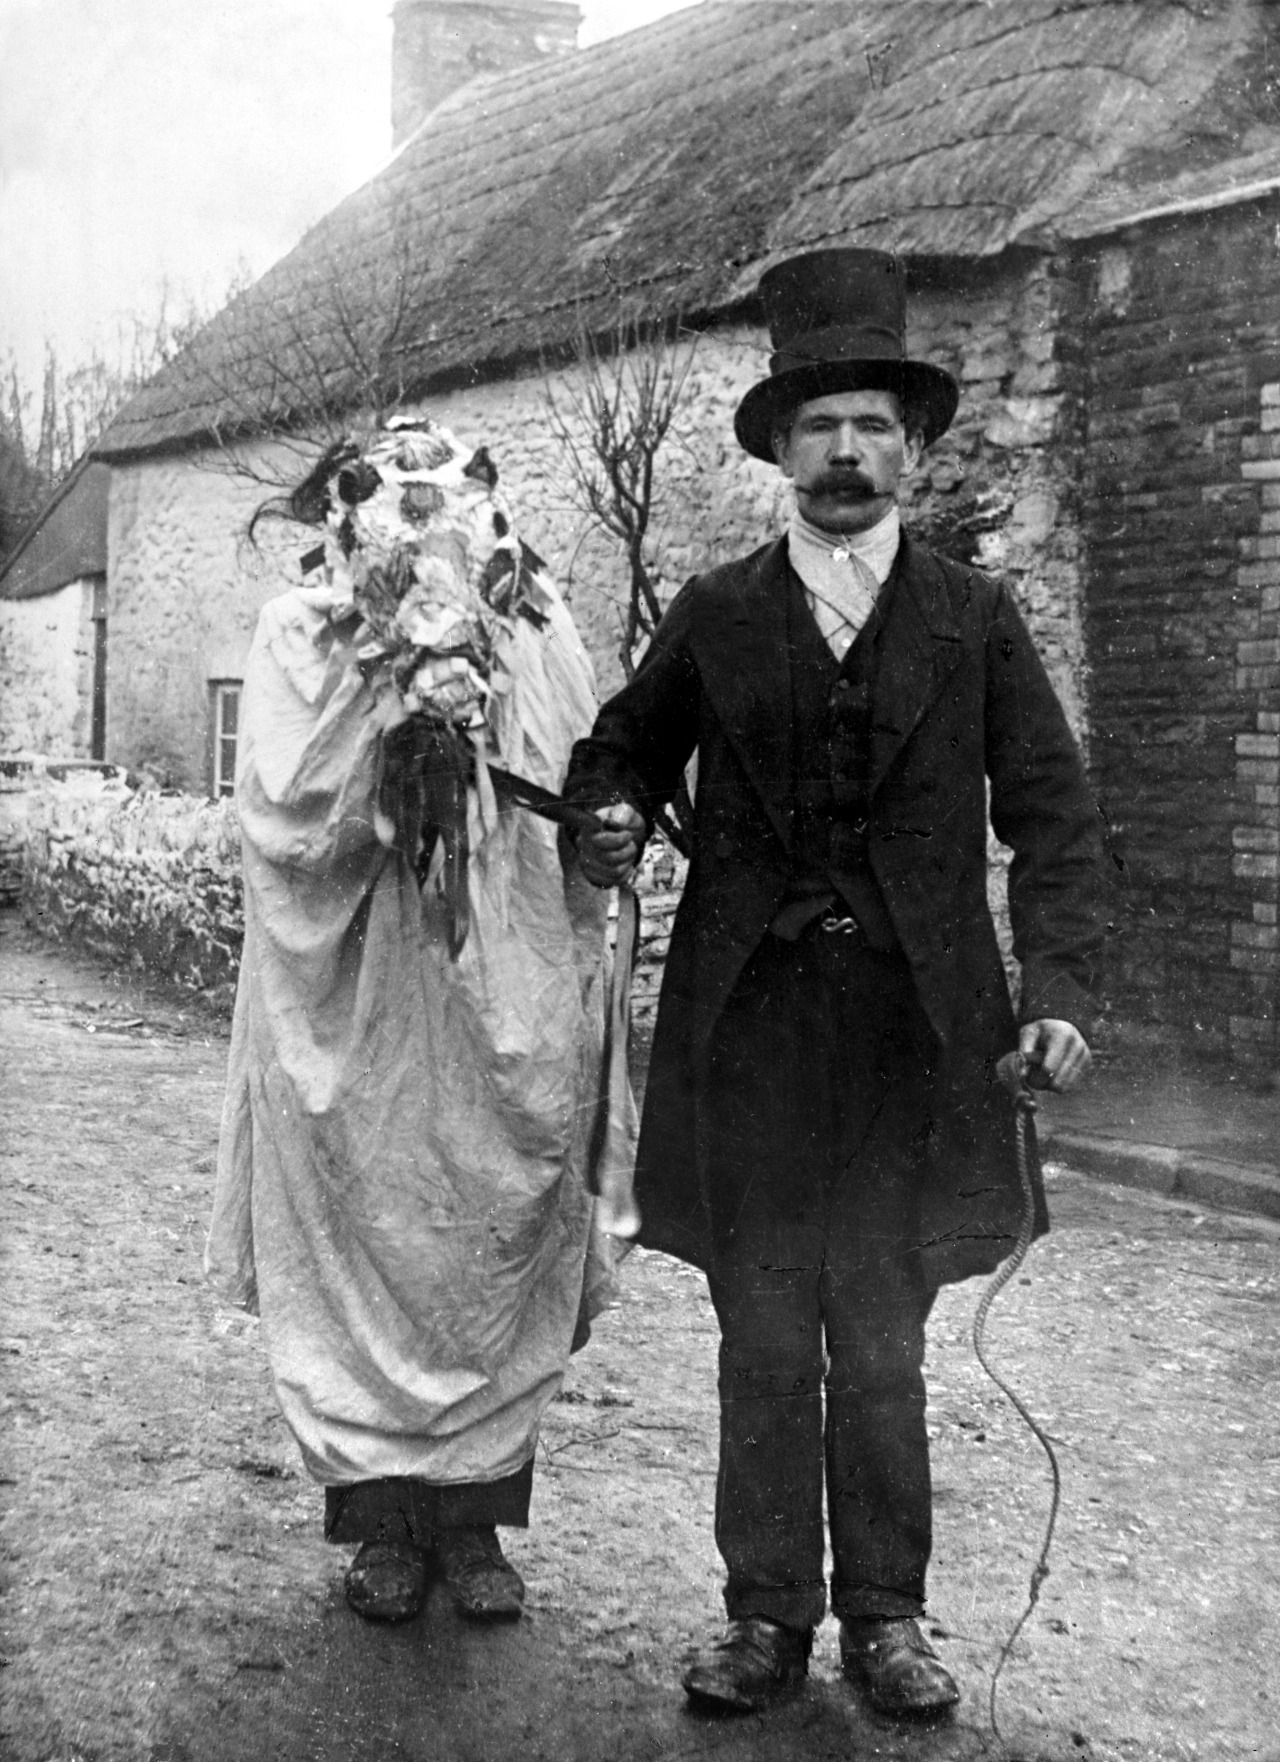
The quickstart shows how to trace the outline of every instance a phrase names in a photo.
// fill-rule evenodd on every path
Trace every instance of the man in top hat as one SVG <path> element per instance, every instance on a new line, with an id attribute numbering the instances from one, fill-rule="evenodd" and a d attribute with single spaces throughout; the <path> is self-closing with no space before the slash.
<path id="1" fill-rule="evenodd" d="M 584 871 L 600 886 L 620 880 L 697 752 L 692 861 L 669 947 L 636 1168 L 643 1242 L 705 1268 L 720 1327 L 721 1448 L 714 1525 L 726 1568 L 727 1631 L 685 1673 L 684 1688 L 699 1702 L 753 1710 L 799 1683 L 824 1609 L 824 1483 L 844 1669 L 883 1713 L 933 1716 L 954 1704 L 959 1689 L 919 1630 L 932 1533 L 923 1364 L 926 1318 L 939 1284 L 992 1270 L 1013 1248 L 1023 1214 L 1011 1100 L 995 1074 L 998 1059 L 1018 1047 L 1045 1087 L 1065 1090 L 1089 1064 L 1087 987 L 1099 937 L 1097 820 L 1075 744 L 1031 640 L 1005 588 L 915 542 L 899 526 L 897 487 L 953 418 L 959 391 L 947 372 L 906 356 L 903 267 L 883 253 L 842 249 L 813 252 L 773 267 L 759 285 L 776 352 L 735 416 L 739 443 L 791 479 L 797 507 L 786 533 L 752 554 L 691 579 L 673 601 L 631 683 L 602 709 L 591 736 L 575 748 L 567 792 L 602 812 L 601 832 L 578 841 Z M 992 825 L 1013 852 L 1008 897 L 1022 990 L 1015 1016 L 986 897 L 988 788 Z M 1033 1225 L 1048 1227 L 1037 1171 Z"/>

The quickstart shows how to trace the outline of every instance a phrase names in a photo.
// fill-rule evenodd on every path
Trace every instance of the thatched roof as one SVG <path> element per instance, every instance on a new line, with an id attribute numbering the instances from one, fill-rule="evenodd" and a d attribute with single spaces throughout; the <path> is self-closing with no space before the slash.
<path id="1" fill-rule="evenodd" d="M 498 371 L 570 344 L 580 323 L 602 329 L 618 317 L 705 319 L 743 309 L 766 260 L 815 243 L 869 243 L 919 257 L 985 257 L 1019 243 L 1045 244 L 1105 227 L 1107 214 L 1141 211 L 1188 177 L 1226 188 L 1241 154 L 1280 173 L 1280 109 L 1264 70 L 1280 65 L 1280 24 L 1267 0 L 709 0 L 638 32 L 464 89 L 432 115 L 386 170 L 328 216 L 279 264 L 220 316 L 116 418 L 96 451 L 114 458 L 190 441 L 216 427 L 288 418 L 305 384 L 324 384 L 330 398 L 355 397 L 373 355 L 381 382 L 416 391 Z"/>
<path id="2" fill-rule="evenodd" d="M 0 568 L 0 599 L 20 600 L 40 597 L 57 591 L 80 578 L 107 572 L 107 527 L 110 472 L 107 466 L 83 456 L 53 493 Z"/>

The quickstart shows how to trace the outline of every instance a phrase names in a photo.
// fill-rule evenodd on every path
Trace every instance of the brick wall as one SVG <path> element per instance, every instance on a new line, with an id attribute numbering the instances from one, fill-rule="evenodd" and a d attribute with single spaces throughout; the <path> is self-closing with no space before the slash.
<path id="1" fill-rule="evenodd" d="M 1249 895 L 1249 913 L 1237 912 L 1230 925 L 1232 968 L 1242 976 L 1243 993 L 1228 1025 L 1236 1058 L 1274 1065 L 1276 1058 L 1276 992 L 1280 953 L 1277 906 L 1280 901 L 1280 382 L 1279 378 L 1259 388 L 1258 433 L 1241 436 L 1241 474 L 1245 483 L 1255 487 L 1259 502 L 1258 533 L 1240 536 L 1236 578 L 1240 601 L 1248 610 L 1248 630 L 1236 644 L 1236 681 L 1246 728 L 1235 737 L 1235 777 L 1241 814 L 1232 829 L 1234 879 Z M 1270 366 L 1280 374 L 1280 356 Z"/>
<path id="2" fill-rule="evenodd" d="M 1255 205 L 1146 225 L 1104 246 L 1083 267 L 1083 352 L 1087 402 L 1083 507 L 1087 559 L 1086 615 L 1091 760 L 1100 797 L 1112 823 L 1119 879 L 1111 986 L 1117 1009 L 1156 1026 L 1171 1043 L 1253 1064 L 1273 1059 L 1277 865 L 1280 848 L 1280 567 L 1274 523 L 1280 468 L 1273 387 L 1280 378 L 1277 206 Z"/>

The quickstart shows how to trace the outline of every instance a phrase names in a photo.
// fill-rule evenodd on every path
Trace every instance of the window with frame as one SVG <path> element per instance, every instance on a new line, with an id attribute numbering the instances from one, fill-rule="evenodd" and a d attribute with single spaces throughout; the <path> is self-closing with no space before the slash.
<path id="1" fill-rule="evenodd" d="M 233 795 L 237 752 L 242 682 L 238 680 L 211 681 L 212 741 L 211 792 L 215 798 Z"/>

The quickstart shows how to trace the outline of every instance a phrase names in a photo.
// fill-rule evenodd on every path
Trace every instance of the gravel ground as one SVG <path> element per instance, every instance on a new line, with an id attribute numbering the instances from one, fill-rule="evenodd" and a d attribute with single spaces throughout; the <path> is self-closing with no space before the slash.
<path id="1" fill-rule="evenodd" d="M 944 1292 L 932 1322 L 930 1364 L 937 1528 L 930 1625 L 966 1693 L 958 1719 L 940 1728 L 902 1731 L 869 1715 L 840 1682 L 833 1625 L 821 1630 L 810 1683 L 797 1701 L 760 1719 L 717 1721 L 688 1713 L 677 1683 L 681 1656 L 720 1620 L 719 1569 L 710 1533 L 715 1464 L 714 1327 L 702 1278 L 665 1257 L 637 1252 L 623 1270 L 621 1300 L 574 1363 L 541 1440 L 531 1530 L 507 1538 L 531 1591 L 527 1619 L 501 1632 L 465 1626 L 436 1586 L 420 1619 L 397 1630 L 365 1626 L 343 1604 L 340 1576 L 351 1551 L 322 1543 L 319 1503 L 275 1410 L 253 1321 L 216 1305 L 200 1278 L 225 1052 L 222 1026 L 186 1003 L 32 939 L 11 916 L 0 918 L 0 1027 L 5 1077 L 0 1355 L 4 1385 L 0 1753 L 10 1762 L 304 1762 L 650 1762 L 679 1758 L 988 1758 L 1280 1762 L 1275 1659 L 1280 1652 L 1277 1226 L 1050 1171 L 1055 1230 L 993 1310 L 988 1349 L 1057 1441 L 1065 1491 L 1050 1579 L 1000 1679 L 997 1740 L 987 1715 L 990 1671 L 1024 1603 L 1048 1503 L 1044 1457 L 975 1364 L 967 1339 L 977 1286 Z"/>

